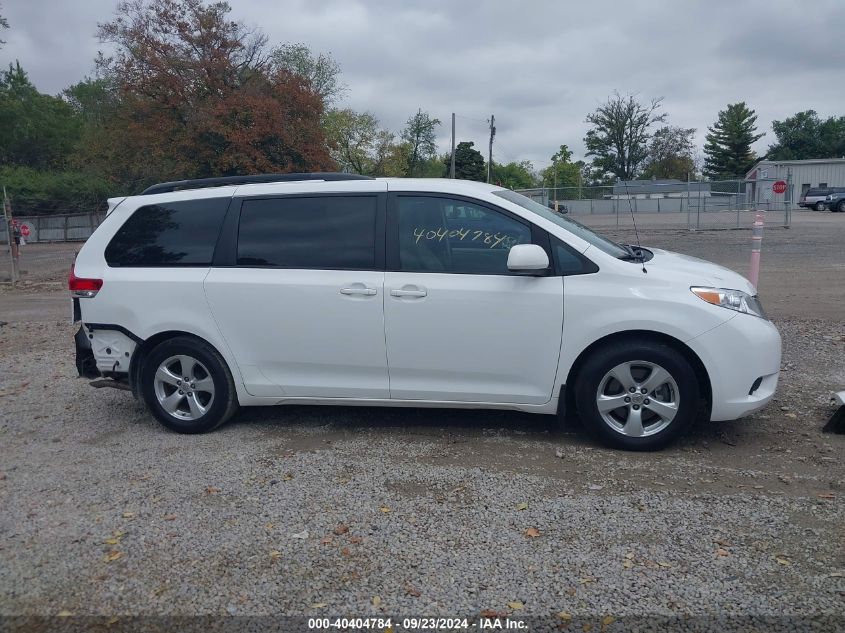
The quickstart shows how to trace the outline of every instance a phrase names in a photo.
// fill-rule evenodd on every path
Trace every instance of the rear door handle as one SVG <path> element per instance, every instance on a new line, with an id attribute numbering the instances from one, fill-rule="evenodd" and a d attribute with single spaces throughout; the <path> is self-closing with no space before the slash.
<path id="1" fill-rule="evenodd" d="M 394 297 L 423 297 L 427 296 L 427 292 L 425 290 L 417 289 L 394 289 L 390 291 L 390 295 Z"/>
<path id="2" fill-rule="evenodd" d="M 340 289 L 340 293 L 344 295 L 356 295 L 373 296 L 377 294 L 377 290 L 375 288 L 363 287 L 345 287 Z"/>

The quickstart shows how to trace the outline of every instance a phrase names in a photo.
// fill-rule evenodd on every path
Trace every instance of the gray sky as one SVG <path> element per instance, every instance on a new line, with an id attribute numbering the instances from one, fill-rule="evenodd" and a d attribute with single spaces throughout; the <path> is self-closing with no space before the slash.
<path id="1" fill-rule="evenodd" d="M 545 2 L 510 0 L 397 2 L 389 0 L 231 0 L 233 18 L 263 29 L 272 43 L 303 42 L 316 52 L 328 52 L 340 63 L 348 93 L 341 105 L 373 112 L 386 127 L 397 132 L 419 107 L 440 119 L 439 138 L 442 151 L 448 150 L 451 112 L 457 112 L 458 140 L 473 140 L 486 157 L 488 117 L 493 113 L 498 127 L 493 159 L 503 162 L 528 159 L 541 169 L 562 142 L 569 145 L 578 159 L 584 152 L 585 116 L 615 90 L 637 93 L 643 100 L 662 96 L 670 124 L 697 128 L 699 146 L 718 112 L 729 103 L 744 100 L 757 111 L 759 130 L 768 133 L 755 147 L 760 154 L 774 140 L 770 122 L 810 108 L 824 116 L 845 114 L 845 48 L 833 25 L 845 25 L 845 2 L 838 0 L 688 0 Z M 40 91 L 55 93 L 91 73 L 99 45 L 95 35 L 98 23 L 112 18 L 117 0 L 0 0 L 11 28 L 0 35 L 7 43 L 0 52 L 3 66 L 18 58 Z"/>

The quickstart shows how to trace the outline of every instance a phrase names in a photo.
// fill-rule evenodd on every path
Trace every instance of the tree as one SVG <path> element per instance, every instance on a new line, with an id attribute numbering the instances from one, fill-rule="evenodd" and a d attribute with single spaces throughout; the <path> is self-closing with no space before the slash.
<path id="1" fill-rule="evenodd" d="M 615 91 L 603 105 L 587 116 L 586 120 L 592 127 L 584 138 L 587 150 L 587 156 L 593 156 L 593 166 L 624 180 L 633 179 L 638 173 L 640 167 L 647 155 L 647 146 L 650 136 L 649 131 L 654 124 L 665 122 L 667 114 L 657 112 L 662 106 L 662 98 L 652 99 L 648 104 L 642 104 L 631 94 L 624 96 Z"/>
<path id="2" fill-rule="evenodd" d="M 431 118 L 429 114 L 420 110 L 409 118 L 401 134 L 401 138 L 407 145 L 407 176 L 412 177 L 419 175 L 421 162 L 428 160 L 434 157 L 437 148 L 435 130 L 436 126 L 440 125 L 440 121 L 435 118 Z"/>
<path id="3" fill-rule="evenodd" d="M 103 210 L 104 201 L 109 197 L 122 193 L 120 187 L 106 179 L 103 174 L 92 170 L 34 168 L 23 166 L 0 166 L 0 180 L 6 188 L 8 196 L 12 201 L 15 213 L 19 215 L 34 215 L 56 213 L 82 213 Z"/>
<path id="4" fill-rule="evenodd" d="M 103 157 L 106 167 L 124 182 L 132 182 L 138 189 L 152 180 L 263 172 L 309 171 L 334 168 L 320 123 L 323 110 L 322 99 L 305 79 L 270 63 L 265 37 L 226 17 L 231 8 L 223 2 L 204 6 L 201 0 L 130 0 L 118 3 L 118 18 L 99 26 L 99 38 L 116 46 L 115 57 L 98 59 L 99 72 L 118 87 L 119 105 L 107 128 L 114 139 L 111 152 Z"/>
<path id="5" fill-rule="evenodd" d="M 91 78 L 87 77 L 65 89 L 62 94 L 65 100 L 84 122 L 97 126 L 105 124 L 107 120 L 113 116 L 118 105 L 119 99 L 117 88 L 112 81 L 105 77 Z"/>
<path id="6" fill-rule="evenodd" d="M 459 179 L 479 181 L 482 182 L 486 180 L 486 165 L 483 156 L 478 150 L 474 149 L 474 142 L 463 141 L 458 143 L 455 152 L 455 178 Z M 442 161 L 446 168 L 445 173 L 449 174 L 451 163 L 451 157 L 448 153 Z"/>
<path id="7" fill-rule="evenodd" d="M 346 92 L 346 86 L 339 80 L 340 66 L 330 55 L 321 53 L 315 56 L 306 45 L 299 43 L 286 43 L 276 48 L 272 53 L 272 63 L 278 68 L 299 76 L 307 80 L 311 87 L 321 98 L 325 106 L 330 105 L 341 98 Z"/>
<path id="8" fill-rule="evenodd" d="M 377 147 L 378 142 L 384 142 L 384 138 L 379 138 L 378 119 L 370 112 L 358 113 L 350 109 L 328 111 L 324 119 L 324 126 L 328 141 L 336 146 L 332 151 L 333 159 L 340 165 L 342 169 L 365 175 L 372 175 L 375 170 Z"/>
<path id="9" fill-rule="evenodd" d="M 393 133 L 385 129 L 377 131 L 374 146 L 375 150 L 372 176 L 401 177 L 405 175 L 405 170 L 407 166 L 407 158 L 404 144 L 397 144 Z"/>
<path id="10" fill-rule="evenodd" d="M 757 117 L 754 111 L 748 108 L 744 102 L 729 104 L 726 109 L 719 112 L 716 123 L 709 128 L 704 149 L 705 157 L 704 174 L 712 179 L 744 177 L 756 161 L 756 156 L 750 146 L 765 134 L 755 134 Z"/>
<path id="11" fill-rule="evenodd" d="M 30 81 L 19 62 L 0 73 L 0 164 L 25 166 L 36 168 L 56 168 L 64 165 L 79 139 L 81 126 L 80 121 L 71 107 L 62 99 L 40 93 Z"/>
<path id="12" fill-rule="evenodd" d="M 569 150 L 567 145 L 561 145 L 558 151 L 551 158 L 552 164 L 541 172 L 543 186 L 560 188 L 577 187 L 582 184 L 582 169 L 583 163 L 577 162 L 575 163 L 571 162 L 572 152 Z"/>
<path id="13" fill-rule="evenodd" d="M 512 162 L 505 164 L 499 164 L 494 162 L 491 169 L 493 182 L 505 187 L 512 189 L 527 189 L 537 186 L 537 177 L 534 171 L 534 167 L 530 161 Z"/>
<path id="14" fill-rule="evenodd" d="M 647 178 L 687 180 L 695 171 L 695 147 L 693 138 L 696 130 L 692 128 L 683 128 L 675 126 L 666 126 L 657 130 L 652 137 L 649 146 L 642 177 Z"/>
<path id="15" fill-rule="evenodd" d="M 792 160 L 834 158 L 845 157 L 845 116 L 832 117 L 822 120 L 814 110 L 807 110 L 796 114 L 781 121 L 773 121 L 772 126 L 777 141 L 768 148 L 767 158 L 773 160 Z"/>

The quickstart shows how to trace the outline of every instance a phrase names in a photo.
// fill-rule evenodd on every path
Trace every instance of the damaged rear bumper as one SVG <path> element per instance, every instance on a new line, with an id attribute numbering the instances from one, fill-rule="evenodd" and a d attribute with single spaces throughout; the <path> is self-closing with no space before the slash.
<path id="1" fill-rule="evenodd" d="M 111 377 L 125 377 L 129 374 L 130 363 L 135 350 L 138 345 L 142 340 L 120 326 L 84 323 L 74 336 L 76 352 L 76 366 L 80 377 L 88 378 Z"/>
<path id="2" fill-rule="evenodd" d="M 98 369 L 89 338 L 89 335 L 85 332 L 84 327 L 81 326 L 74 336 L 75 346 L 75 362 L 78 373 L 80 377 L 92 379 L 102 377 Z"/>

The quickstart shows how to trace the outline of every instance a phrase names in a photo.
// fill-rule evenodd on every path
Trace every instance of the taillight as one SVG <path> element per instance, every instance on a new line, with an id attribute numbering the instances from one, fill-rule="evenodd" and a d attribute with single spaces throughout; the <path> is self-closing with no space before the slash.
<path id="1" fill-rule="evenodd" d="M 71 267 L 68 279 L 68 286 L 72 296 L 76 298 L 91 298 L 96 296 L 103 284 L 103 279 L 80 278 L 75 275 L 75 262 Z"/>

